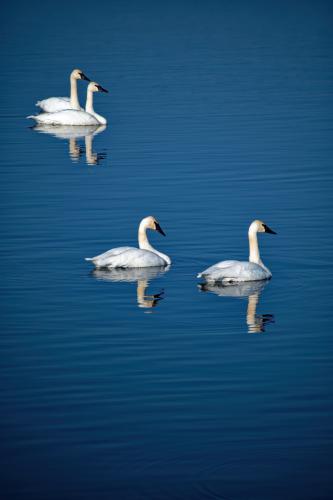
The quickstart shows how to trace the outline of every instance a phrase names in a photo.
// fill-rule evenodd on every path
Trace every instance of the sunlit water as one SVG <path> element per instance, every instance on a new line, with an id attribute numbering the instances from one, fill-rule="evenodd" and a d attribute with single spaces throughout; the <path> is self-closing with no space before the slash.
<path id="1" fill-rule="evenodd" d="M 332 350 L 332 109 L 333 47 L 331 2 L 274 3 L 242 2 L 120 2 L 42 4 L 34 2 L 6 4 L 2 17 L 1 142 L 2 263 L 1 405 L 2 451 L 1 456 L 2 498 L 9 499 L 206 499 L 332 499 Z M 37 111 L 33 104 L 40 98 L 68 94 L 68 73 L 76 66 L 111 92 L 95 96 L 95 109 L 110 121 L 105 129 L 36 128 L 24 117 Z M 255 217 L 264 220 L 279 235 L 260 235 L 261 256 L 274 275 L 270 283 L 225 287 L 203 286 L 195 275 L 217 260 L 248 257 L 247 228 Z M 140 218 L 151 214 L 157 217 L 168 237 L 150 234 L 152 244 L 173 259 L 168 270 L 96 271 L 83 259 L 119 245 L 135 245 Z M 80 100 L 84 103 L 86 84 L 79 81 Z"/>

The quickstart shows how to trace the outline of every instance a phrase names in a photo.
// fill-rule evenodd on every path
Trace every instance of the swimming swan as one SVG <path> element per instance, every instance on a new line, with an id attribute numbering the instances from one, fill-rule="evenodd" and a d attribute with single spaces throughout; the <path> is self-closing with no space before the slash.
<path id="1" fill-rule="evenodd" d="M 82 110 L 79 103 L 77 89 L 77 80 L 85 80 L 90 82 L 90 79 L 79 69 L 74 69 L 70 75 L 70 97 L 53 97 L 39 101 L 35 104 L 38 106 L 45 112 L 55 112 L 64 110 L 69 109 Z"/>
<path id="2" fill-rule="evenodd" d="M 208 282 L 212 283 L 217 282 L 229 283 L 270 279 L 272 275 L 270 271 L 263 263 L 260 258 L 257 237 L 257 232 L 264 232 L 272 234 L 277 234 L 260 220 L 256 220 L 251 223 L 248 233 L 250 253 L 249 258 L 249 262 L 244 262 L 231 260 L 227 261 L 223 261 L 216 264 L 199 273 L 197 277 L 202 277 Z"/>
<path id="3" fill-rule="evenodd" d="M 152 216 L 148 216 L 142 220 L 139 226 L 138 234 L 139 248 L 129 247 L 117 247 L 92 258 L 86 258 L 87 261 L 92 261 L 96 268 L 131 268 L 154 267 L 166 266 L 171 264 L 171 259 L 166 255 L 158 251 L 151 246 L 146 235 L 146 230 L 149 229 L 155 230 L 165 236 L 165 234 L 156 219 Z"/>
<path id="4" fill-rule="evenodd" d="M 66 109 L 62 111 L 47 113 L 42 113 L 38 115 L 33 115 L 26 117 L 34 119 L 37 123 L 52 125 L 78 125 L 82 126 L 93 125 L 97 125 L 99 124 L 104 125 L 108 122 L 105 118 L 95 112 L 93 106 L 93 92 L 103 92 L 108 93 L 108 91 L 95 82 L 90 82 L 87 88 L 87 97 L 85 111 L 70 109 Z"/>

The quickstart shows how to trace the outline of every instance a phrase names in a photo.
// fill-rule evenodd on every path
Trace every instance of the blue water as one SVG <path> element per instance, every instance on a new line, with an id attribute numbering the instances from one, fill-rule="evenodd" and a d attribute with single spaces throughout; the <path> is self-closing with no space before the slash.
<path id="1" fill-rule="evenodd" d="M 58 499 L 172 500 L 231 499 L 235 500 L 300 499 L 329 499 L 333 497 L 332 291 L 333 69 L 332 3 L 328 2 L 226 2 L 203 2 L 25 2 L 5 3 L 2 12 L 1 145 L 1 308 L 2 312 L 1 355 L 1 498 L 33 500 Z M 38 111 L 33 104 L 40 98 L 68 94 L 68 74 L 76 66 L 111 92 L 95 95 L 95 109 L 109 120 L 106 130 L 81 132 L 37 131 L 25 117 Z M 279 234 L 260 236 L 261 256 L 274 275 L 268 285 L 202 290 L 195 275 L 218 260 L 248 258 L 247 228 L 258 217 Z M 136 245 L 138 221 L 152 213 L 168 236 L 150 233 L 151 243 L 173 259 L 167 272 L 119 273 L 94 272 L 85 258 L 119 245 Z M 80 99 L 83 104 L 86 82 L 79 82 Z"/>

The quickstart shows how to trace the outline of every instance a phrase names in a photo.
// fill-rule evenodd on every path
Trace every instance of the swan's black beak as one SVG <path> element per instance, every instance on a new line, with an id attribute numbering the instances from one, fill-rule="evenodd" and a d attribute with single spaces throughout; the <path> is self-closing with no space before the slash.
<path id="1" fill-rule="evenodd" d="M 157 231 L 164 236 L 166 236 L 166 235 L 160 226 L 159 223 L 155 222 L 155 230 Z"/>
<path id="2" fill-rule="evenodd" d="M 104 89 L 102 86 L 98 85 L 97 84 L 98 91 L 101 92 L 108 93 L 108 90 Z"/>
<path id="3" fill-rule="evenodd" d="M 81 79 L 85 80 L 90 82 L 91 81 L 85 74 L 81 72 L 80 75 Z"/>
<path id="4" fill-rule="evenodd" d="M 273 234 L 277 234 L 276 232 L 271 229 L 265 224 L 263 224 L 264 228 L 266 233 Z"/>

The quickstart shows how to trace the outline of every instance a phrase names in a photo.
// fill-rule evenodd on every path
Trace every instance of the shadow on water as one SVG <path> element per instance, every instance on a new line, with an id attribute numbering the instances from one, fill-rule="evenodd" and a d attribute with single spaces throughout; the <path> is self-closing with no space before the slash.
<path id="1" fill-rule="evenodd" d="M 91 272 L 91 275 L 98 280 L 114 282 L 137 282 L 137 301 L 138 307 L 150 309 L 156 307 L 160 301 L 164 299 L 164 289 L 161 289 L 159 293 L 151 294 L 146 293 L 151 280 L 161 276 L 169 270 L 169 266 L 164 268 L 159 267 L 124 269 L 119 268 L 110 270 L 106 269 L 96 269 Z"/>
<path id="2" fill-rule="evenodd" d="M 44 124 L 32 127 L 32 129 L 40 133 L 48 134 L 62 140 L 68 140 L 69 150 L 68 150 L 70 158 L 74 162 L 78 162 L 84 154 L 87 165 L 99 165 L 102 161 L 106 159 L 106 152 L 93 152 L 93 138 L 97 135 L 101 133 L 106 129 L 106 125 L 75 126 L 65 125 L 57 126 Z M 79 144 L 78 141 L 84 139 L 84 146 Z"/>
<path id="3" fill-rule="evenodd" d="M 274 314 L 256 314 L 256 310 L 258 305 L 260 295 L 269 282 L 267 279 L 262 281 L 256 281 L 233 284 L 224 284 L 220 283 L 210 284 L 206 283 L 197 285 L 202 292 L 211 292 L 219 296 L 240 298 L 247 297 L 248 301 L 246 316 L 246 321 L 248 329 L 248 333 L 264 333 L 267 325 L 274 322 Z"/>

